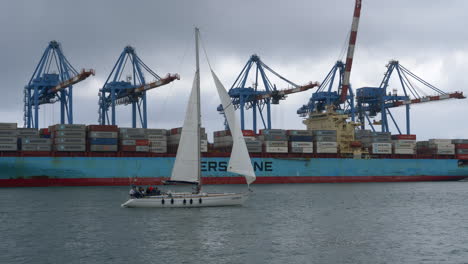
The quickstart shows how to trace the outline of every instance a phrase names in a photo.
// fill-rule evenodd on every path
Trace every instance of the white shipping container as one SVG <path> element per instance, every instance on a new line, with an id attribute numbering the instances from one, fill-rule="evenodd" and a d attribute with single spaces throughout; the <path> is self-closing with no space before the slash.
<path id="1" fill-rule="evenodd" d="M 58 138 L 84 138 L 86 137 L 86 133 L 85 131 L 71 130 L 64 130 L 60 131 L 57 131 L 53 132 L 53 137 Z"/>
<path id="2" fill-rule="evenodd" d="M 338 152 L 337 147 L 317 147 L 316 149 L 316 153 L 321 154 L 329 153 L 336 154 Z"/>
<path id="3" fill-rule="evenodd" d="M 55 145 L 55 150 L 58 151 L 70 151 L 72 152 L 77 151 L 79 152 L 86 151 L 86 146 L 84 145 L 68 145 L 58 144 L 60 145 Z"/>
<path id="4" fill-rule="evenodd" d="M 451 144 L 452 142 L 452 140 L 450 139 L 429 139 L 429 143 L 432 144 Z"/>
<path id="5" fill-rule="evenodd" d="M 51 131 L 53 130 L 74 131 L 83 131 L 83 133 L 86 129 L 86 125 L 82 124 L 56 124 L 56 125 L 49 127 Z"/>
<path id="6" fill-rule="evenodd" d="M 79 145 L 86 144 L 86 139 L 84 138 L 54 138 L 55 144 L 72 144 Z"/>
<path id="7" fill-rule="evenodd" d="M 430 149 L 431 148 L 435 148 L 443 150 L 450 150 L 455 149 L 455 144 L 429 144 Z"/>
<path id="8" fill-rule="evenodd" d="M 49 138 L 22 138 L 21 140 L 22 144 L 52 144 L 52 140 Z"/>
<path id="9" fill-rule="evenodd" d="M 287 149 L 288 145 L 288 141 L 264 141 L 263 144 L 267 147 L 286 147 Z"/>
<path id="10" fill-rule="evenodd" d="M 416 144 L 416 140 L 392 140 L 393 143 L 410 144 Z"/>
<path id="11" fill-rule="evenodd" d="M 19 150 L 17 148 L 17 144 L 0 144 L 0 151 L 15 151 Z"/>
<path id="12" fill-rule="evenodd" d="M 149 152 L 149 146 L 136 146 L 136 151 L 139 152 Z"/>
<path id="13" fill-rule="evenodd" d="M 272 147 L 266 146 L 265 148 L 265 152 L 270 153 L 288 153 L 288 147 Z"/>
<path id="14" fill-rule="evenodd" d="M 208 149 L 207 145 L 201 145 L 200 150 L 202 152 L 207 152 L 208 150 Z"/>
<path id="15" fill-rule="evenodd" d="M 150 146 L 153 147 L 167 147 L 167 141 L 150 141 Z"/>
<path id="16" fill-rule="evenodd" d="M 406 154 L 410 155 L 411 153 L 411 155 L 415 154 L 415 150 L 414 149 L 402 148 L 395 148 L 394 150 L 394 154 Z"/>
<path id="17" fill-rule="evenodd" d="M 89 132 L 88 135 L 89 138 L 116 138 L 118 137 L 118 133 L 117 132 L 113 132 L 95 131 L 91 131 L 93 132 Z"/>
<path id="18" fill-rule="evenodd" d="M 16 130 L 17 128 L 17 123 L 0 123 L 0 130 Z"/>
<path id="19" fill-rule="evenodd" d="M 0 137 L 0 144 L 16 144 L 17 142 L 17 137 Z"/>
<path id="20" fill-rule="evenodd" d="M 416 145 L 415 143 L 394 143 L 393 145 L 395 149 L 399 148 L 400 149 L 413 149 L 417 146 Z"/>
<path id="21" fill-rule="evenodd" d="M 316 142 L 316 147 L 319 148 L 337 148 L 337 142 Z"/>
<path id="22" fill-rule="evenodd" d="M 377 149 L 372 149 L 372 153 L 375 154 L 392 154 L 392 149 L 390 148 L 391 149 L 383 148 L 379 148 Z"/>
<path id="23" fill-rule="evenodd" d="M 291 149 L 291 153 L 313 153 L 313 147 L 294 147 L 292 148 Z"/>
<path id="24" fill-rule="evenodd" d="M 454 155 L 455 153 L 455 149 L 437 149 L 436 153 L 440 155 Z"/>
<path id="25" fill-rule="evenodd" d="M 167 153 L 167 147 L 150 147 L 150 152 L 157 153 Z"/>
<path id="26" fill-rule="evenodd" d="M 21 148 L 22 151 L 37 151 L 37 145 L 33 144 L 29 144 L 27 145 L 22 145 Z"/>
<path id="27" fill-rule="evenodd" d="M 18 134 L 17 130 L 0 130 L 0 137 L 16 137 Z"/>
<path id="28" fill-rule="evenodd" d="M 142 128 L 120 128 L 119 130 L 121 134 L 129 134 L 127 135 L 134 134 L 146 134 L 146 129 Z"/>
<path id="29" fill-rule="evenodd" d="M 384 149 L 390 149 L 391 151 L 392 147 L 392 144 L 390 143 L 373 143 L 372 146 L 372 148 L 377 150 Z"/>
<path id="30" fill-rule="evenodd" d="M 146 137 L 148 137 L 148 140 L 161 141 L 167 141 L 167 136 L 165 135 L 158 135 L 150 134 Z"/>
<path id="31" fill-rule="evenodd" d="M 305 142 L 293 141 L 295 142 L 290 142 L 291 146 L 291 147 L 296 148 L 296 147 L 303 148 L 313 148 L 313 143 L 311 142 Z"/>
<path id="32" fill-rule="evenodd" d="M 125 140 L 121 140 L 121 145 L 127 146 L 131 146 L 136 145 L 136 140 L 126 139 Z"/>
<path id="33" fill-rule="evenodd" d="M 37 150 L 40 151 L 51 151 L 52 149 L 52 145 L 48 144 L 50 145 L 46 144 L 45 145 L 43 144 L 38 144 L 37 146 Z"/>

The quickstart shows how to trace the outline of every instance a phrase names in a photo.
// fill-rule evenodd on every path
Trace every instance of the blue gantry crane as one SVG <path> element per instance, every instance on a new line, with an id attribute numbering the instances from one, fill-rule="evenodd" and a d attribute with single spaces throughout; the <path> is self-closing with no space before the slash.
<path id="1" fill-rule="evenodd" d="M 374 117 L 379 113 L 381 116 L 381 121 L 373 124 L 381 125 L 381 132 L 389 132 L 389 117 L 400 134 L 403 134 L 391 112 L 392 107 L 406 106 L 406 134 L 410 134 L 410 105 L 415 104 L 437 101 L 455 98 L 456 99 L 462 99 L 466 98 L 462 92 L 458 92 L 448 93 L 443 91 L 424 80 L 403 66 L 397 60 L 392 60 L 386 65 L 387 70 L 379 87 L 365 87 L 357 89 L 356 94 L 356 99 L 357 103 L 356 108 L 362 129 L 365 129 L 365 121 L 367 121 L 372 130 L 376 131 L 369 117 Z M 389 85 L 392 74 L 396 72 L 402 94 L 398 95 L 398 89 L 393 89 L 389 92 Z"/>
<path id="2" fill-rule="evenodd" d="M 158 87 L 165 85 L 175 80 L 180 80 L 179 74 L 168 74 L 164 77 L 161 77 L 152 70 L 138 57 L 134 48 L 130 46 L 126 46 L 120 55 L 105 83 L 99 91 L 99 123 L 102 125 L 109 124 L 116 125 L 116 115 L 115 106 L 132 104 L 132 126 L 134 129 L 137 125 L 137 111 L 142 128 L 147 128 L 147 110 L 146 91 Z M 143 72 L 149 73 L 155 80 L 151 82 L 147 82 Z M 130 65 L 130 75 L 123 76 L 126 65 Z M 109 110 L 111 118 L 109 118 Z"/>
<path id="3" fill-rule="evenodd" d="M 39 109 L 41 104 L 50 104 L 60 101 L 60 123 L 64 124 L 67 120 L 69 124 L 73 124 L 73 92 L 72 85 L 77 83 L 85 79 L 94 74 L 94 70 L 86 70 L 82 69 L 80 73 L 71 65 L 64 55 L 60 44 L 56 41 L 51 41 L 45 50 L 30 80 L 24 89 L 24 127 L 31 128 L 39 128 Z"/>
<path id="4" fill-rule="evenodd" d="M 240 110 L 241 129 L 245 130 L 245 110 L 252 109 L 252 129 L 257 132 L 257 111 L 260 116 L 263 127 L 267 129 L 271 129 L 271 104 L 279 104 L 279 100 L 285 100 L 288 94 L 300 92 L 319 86 L 318 82 L 306 84 L 302 86 L 294 83 L 285 78 L 272 69 L 263 62 L 258 55 L 255 54 L 250 57 L 228 92 L 235 108 Z M 290 85 L 293 88 L 278 90 L 275 84 L 272 84 L 266 73 L 268 72 Z M 254 81 L 253 86 L 248 86 L 247 82 L 252 70 Z M 218 106 L 217 110 L 222 114 L 222 106 Z M 266 118 L 263 114 L 266 106 Z M 263 84 L 263 89 L 258 88 Z M 228 129 L 226 121 L 226 129 Z"/>
<path id="5" fill-rule="evenodd" d="M 341 100 L 342 96 L 345 91 L 342 89 L 345 70 L 345 64 L 341 61 L 337 61 L 330 71 L 328 73 L 319 87 L 312 95 L 306 105 L 304 105 L 297 110 L 297 114 L 302 117 L 306 117 L 309 113 L 316 112 L 318 113 L 326 110 L 328 106 L 332 105 L 334 109 L 349 113 L 354 122 L 355 111 L 354 104 L 354 93 L 350 84 L 344 96 L 345 100 L 343 103 Z"/>

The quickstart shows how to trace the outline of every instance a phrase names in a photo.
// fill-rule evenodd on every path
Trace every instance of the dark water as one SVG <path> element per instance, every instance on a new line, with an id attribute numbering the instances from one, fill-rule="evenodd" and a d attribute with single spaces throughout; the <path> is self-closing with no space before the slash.
<path id="1" fill-rule="evenodd" d="M 243 263 L 468 263 L 468 182 L 428 183 L 310 184 L 270 185 L 253 185 L 254 193 L 244 207 L 173 209 L 124 209 L 119 205 L 126 200 L 127 187 L 80 187 L 0 189 L 0 263 Z M 244 186 L 233 185 L 229 186 L 207 186 L 204 190 L 229 191 L 245 190 Z"/>

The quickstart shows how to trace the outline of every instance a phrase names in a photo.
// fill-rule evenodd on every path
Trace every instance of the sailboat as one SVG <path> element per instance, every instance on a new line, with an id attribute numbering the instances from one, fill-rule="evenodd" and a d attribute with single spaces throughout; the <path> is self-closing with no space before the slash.
<path id="1" fill-rule="evenodd" d="M 200 139 L 201 125 L 200 92 L 199 49 L 199 29 L 195 27 L 196 71 L 188 104 L 177 153 L 174 165 L 170 179 L 167 183 L 183 183 L 196 185 L 196 191 L 192 192 L 169 192 L 161 195 L 149 196 L 137 199 L 133 197 L 123 204 L 122 207 L 140 207 L 159 208 L 182 207 L 196 207 L 229 206 L 241 205 L 248 199 L 249 191 L 242 193 L 207 193 L 202 191 L 202 187 L 201 168 L 200 164 L 201 158 Z M 239 122 L 235 116 L 234 107 L 226 90 L 210 66 L 212 76 L 220 98 L 223 108 L 233 139 L 233 146 L 229 162 L 227 171 L 245 176 L 248 187 L 256 178 L 254 171 L 243 135 L 241 131 Z"/>

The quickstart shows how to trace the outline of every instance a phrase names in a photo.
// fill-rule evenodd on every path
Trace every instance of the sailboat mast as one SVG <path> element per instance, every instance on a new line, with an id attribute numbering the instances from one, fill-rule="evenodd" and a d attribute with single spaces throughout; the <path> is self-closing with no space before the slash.
<path id="1" fill-rule="evenodd" d="M 201 190 L 202 183 L 201 174 L 201 141 L 201 135 L 200 137 L 201 129 L 201 109 L 200 104 L 201 106 L 200 95 L 200 76 L 199 55 L 199 28 L 195 27 L 195 41 L 196 65 L 197 85 L 197 103 L 198 101 L 197 108 L 197 116 L 198 118 L 197 123 L 198 123 L 196 135 L 197 135 L 196 140 L 197 138 L 198 159 L 198 163 L 197 161 L 198 167 L 197 173 L 198 179 L 198 186 L 197 191 L 200 192 Z"/>

